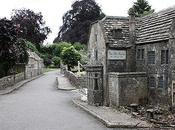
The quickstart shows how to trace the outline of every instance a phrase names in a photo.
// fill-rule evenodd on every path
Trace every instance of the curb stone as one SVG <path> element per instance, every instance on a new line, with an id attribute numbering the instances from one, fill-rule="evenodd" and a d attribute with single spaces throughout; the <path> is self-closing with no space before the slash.
<path id="1" fill-rule="evenodd" d="M 149 128 L 151 127 L 143 126 L 137 126 L 141 123 L 130 125 L 126 125 L 119 122 L 116 123 L 109 120 L 101 116 L 99 116 L 101 115 L 97 113 L 92 110 L 89 109 L 85 106 L 80 103 L 79 102 L 77 99 L 73 99 L 72 102 L 77 106 L 85 111 L 89 114 L 91 115 L 104 124 L 106 127 L 111 128 Z"/>
<path id="2" fill-rule="evenodd" d="M 9 94 L 16 90 L 17 90 L 26 84 L 32 81 L 45 75 L 46 74 L 42 74 L 37 76 L 36 76 L 32 78 L 25 80 L 19 82 L 10 87 L 6 87 L 8 88 L 4 90 L 0 90 L 0 95 L 4 95 Z M 8 89 L 9 88 L 11 89 Z"/>

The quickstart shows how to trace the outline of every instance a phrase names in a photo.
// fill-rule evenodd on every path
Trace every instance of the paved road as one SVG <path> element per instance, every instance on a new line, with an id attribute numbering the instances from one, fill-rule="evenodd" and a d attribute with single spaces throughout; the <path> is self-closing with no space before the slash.
<path id="1" fill-rule="evenodd" d="M 68 92 L 62 91 L 57 90 L 55 84 L 56 71 L 48 73 L 44 76 L 31 82 L 27 84 L 23 87 L 16 91 L 10 94 L 6 95 L 0 96 L 0 130 L 108 130 L 105 126 L 89 115 L 80 109 L 75 107 L 71 101 L 72 97 L 76 95 L 72 92 Z"/>
<path id="2" fill-rule="evenodd" d="M 46 74 L 46 75 L 39 78 L 27 84 L 18 90 L 10 94 L 0 96 L 0 130 L 125 130 L 123 129 L 110 129 L 105 127 L 102 123 L 98 121 L 93 117 L 74 105 L 71 100 L 71 99 L 76 97 L 78 95 L 74 92 L 70 91 L 61 91 L 56 89 L 56 81 L 57 71 L 53 71 Z"/>

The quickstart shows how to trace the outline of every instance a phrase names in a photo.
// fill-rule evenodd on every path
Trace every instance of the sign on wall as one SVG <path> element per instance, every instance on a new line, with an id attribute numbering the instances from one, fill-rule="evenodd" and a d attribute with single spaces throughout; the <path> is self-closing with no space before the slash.
<path id="1" fill-rule="evenodd" d="M 126 50 L 108 50 L 108 59 L 113 60 L 125 60 L 126 58 Z"/>

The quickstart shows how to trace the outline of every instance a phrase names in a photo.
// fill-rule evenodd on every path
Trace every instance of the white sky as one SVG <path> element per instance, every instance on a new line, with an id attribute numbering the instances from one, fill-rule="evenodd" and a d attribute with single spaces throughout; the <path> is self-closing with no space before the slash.
<path id="1" fill-rule="evenodd" d="M 1 5 L 0 10 L 0 18 L 1 18 L 5 17 L 10 18 L 10 14 L 11 16 L 12 9 L 27 8 L 28 8 L 35 11 L 36 12 L 42 12 L 43 17 L 44 15 L 44 20 L 46 21 L 46 25 L 50 27 L 52 31 L 52 32 L 48 37 L 48 39 L 44 42 L 47 43 L 52 43 L 52 42 L 57 35 L 59 28 L 62 24 L 62 17 L 67 10 L 71 9 L 71 4 L 76 0 L 0 0 Z M 127 16 L 127 11 L 133 4 L 136 0 L 97 0 L 95 1 L 99 4 L 103 11 L 106 15 L 117 16 Z M 148 0 L 153 9 L 155 9 L 156 12 L 163 9 L 170 7 L 175 5 L 175 0 Z"/>

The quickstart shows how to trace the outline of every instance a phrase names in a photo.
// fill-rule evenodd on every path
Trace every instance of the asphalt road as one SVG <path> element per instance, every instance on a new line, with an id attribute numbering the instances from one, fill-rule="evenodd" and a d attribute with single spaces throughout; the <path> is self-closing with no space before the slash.
<path id="1" fill-rule="evenodd" d="M 72 102 L 72 98 L 75 98 L 79 95 L 74 91 L 61 91 L 56 88 L 56 76 L 58 76 L 57 71 L 52 71 L 41 77 L 35 80 L 28 83 L 18 90 L 11 93 L 7 95 L 0 95 L 0 130 L 127 130 L 122 128 L 106 128 L 103 124 L 93 117 L 74 105 Z"/>
<path id="2" fill-rule="evenodd" d="M 79 108 L 74 105 L 71 100 L 73 96 L 75 96 L 74 92 L 70 92 L 60 91 L 56 89 L 55 78 L 58 72 L 54 71 L 52 72 L 48 72 L 46 75 L 27 84 L 18 90 L 10 94 L 0 96 L 0 130 L 108 130 L 105 126 L 94 118 Z"/>

